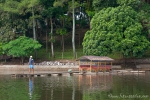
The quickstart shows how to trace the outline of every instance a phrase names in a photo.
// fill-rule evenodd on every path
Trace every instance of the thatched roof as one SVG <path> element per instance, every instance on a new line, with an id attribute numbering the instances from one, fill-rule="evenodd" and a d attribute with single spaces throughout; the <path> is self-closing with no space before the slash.
<path id="1" fill-rule="evenodd" d="M 83 56 L 79 58 L 78 59 L 78 60 L 83 61 L 111 61 L 115 60 L 106 56 Z"/>

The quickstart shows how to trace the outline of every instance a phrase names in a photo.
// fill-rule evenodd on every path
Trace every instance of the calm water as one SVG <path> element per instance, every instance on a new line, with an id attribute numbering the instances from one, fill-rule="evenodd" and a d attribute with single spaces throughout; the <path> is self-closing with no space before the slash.
<path id="1" fill-rule="evenodd" d="M 0 100 L 52 100 L 150 100 L 150 75 L 148 72 L 147 74 L 143 74 L 137 75 L 138 74 L 122 75 L 113 75 L 109 74 L 105 75 L 106 74 L 98 75 L 89 75 L 81 76 L 83 75 L 63 76 L 59 76 L 41 77 L 21 78 L 13 78 L 9 75 L 1 75 L 0 78 Z"/>

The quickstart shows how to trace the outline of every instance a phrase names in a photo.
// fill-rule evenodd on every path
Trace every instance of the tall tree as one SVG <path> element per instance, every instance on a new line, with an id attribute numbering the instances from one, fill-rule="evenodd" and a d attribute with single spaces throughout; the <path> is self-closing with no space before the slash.
<path id="1" fill-rule="evenodd" d="M 75 43 L 75 4 L 74 0 L 72 0 L 72 14 L 73 22 L 72 35 L 72 42 L 73 52 L 74 58 L 76 58 L 76 54 Z"/>
<path id="2" fill-rule="evenodd" d="M 0 34 L 1 32 L 0 37 L 1 38 L 0 41 L 3 42 L 7 42 L 13 39 L 14 39 L 15 35 L 15 28 L 13 27 L 16 27 L 12 24 L 16 21 L 13 17 L 13 15 L 17 13 L 18 12 L 17 10 L 17 6 L 18 2 L 17 1 L 15 2 L 12 0 L 8 1 L 0 1 L 0 15 L 1 13 L 0 20 Z M 12 4 L 16 5 L 13 7 Z"/>
<path id="3" fill-rule="evenodd" d="M 7 12 L 2 12 L 0 18 L 0 42 L 3 43 L 9 42 L 9 41 L 14 39 L 15 37 L 15 33 L 12 28 L 11 18 L 11 14 L 10 14 Z"/>
<path id="4" fill-rule="evenodd" d="M 50 37 L 51 47 L 52 58 L 55 58 L 54 49 L 54 44 L 53 46 L 55 39 L 53 31 L 54 30 L 53 27 L 54 22 L 53 24 L 55 18 L 57 18 L 59 14 L 61 14 L 62 9 L 59 8 L 54 6 L 53 3 L 54 5 L 54 0 L 40 0 L 40 2 L 44 9 L 43 12 L 43 16 L 48 19 L 49 19 L 50 29 L 50 33 L 49 31 L 50 35 L 49 33 Z"/>
<path id="5" fill-rule="evenodd" d="M 54 0 L 49 0 L 51 1 L 47 0 L 40 0 L 40 2 L 44 9 L 42 14 L 44 14 L 42 15 L 46 17 L 46 19 L 50 19 L 47 21 L 49 21 L 50 27 L 50 32 L 49 33 L 51 45 L 51 50 L 52 58 L 55 58 L 54 49 L 53 42 L 54 44 L 53 30 L 53 17 L 54 11 L 55 11 L 53 6 Z"/>
<path id="6" fill-rule="evenodd" d="M 62 1 L 60 0 L 56 1 L 55 1 L 54 5 L 57 6 L 64 6 L 64 5 L 67 1 L 68 5 L 68 13 L 72 13 L 72 42 L 73 54 L 74 58 L 76 58 L 76 54 L 75 43 L 75 9 L 80 6 L 79 5 L 78 1 L 72 0 L 73 1 L 63 0 Z"/>
<path id="7" fill-rule="evenodd" d="M 24 9 L 28 9 L 26 10 L 32 13 L 32 17 L 30 17 L 32 21 L 33 37 L 33 38 L 35 41 L 37 37 L 36 34 L 36 28 L 35 30 L 36 25 L 35 20 L 37 17 L 35 14 L 35 11 L 37 11 L 37 7 L 39 3 L 39 0 L 23 0 L 20 4 L 20 5 L 24 4 L 27 4 L 28 5 L 27 8 Z M 25 5 L 22 6 L 24 7 Z"/>
<path id="8" fill-rule="evenodd" d="M 72 10 L 72 23 L 73 21 L 72 25 L 73 23 L 72 30 L 72 41 L 73 53 L 74 59 L 76 59 L 76 55 L 75 42 L 75 8 L 79 7 L 79 3 L 77 2 L 74 1 L 76 0 L 71 0 L 73 1 L 69 3 L 70 7 L 70 10 Z"/>
<path id="9" fill-rule="evenodd" d="M 56 32 L 58 34 L 62 36 L 61 43 L 62 48 L 62 52 L 64 52 L 64 35 L 68 34 L 67 33 L 67 32 L 66 28 L 59 28 L 61 29 L 57 29 Z"/>
<path id="10" fill-rule="evenodd" d="M 11 24 L 11 26 L 10 27 L 13 32 L 16 33 L 22 33 L 24 34 L 27 30 L 28 29 L 27 25 L 30 26 L 31 21 L 29 21 L 29 16 L 32 21 L 34 23 L 32 24 L 33 30 L 33 36 L 34 40 L 36 40 L 35 25 L 35 18 L 37 18 L 37 15 L 33 14 L 36 12 L 34 11 L 38 12 L 37 11 L 36 9 L 37 9 L 40 7 L 36 7 L 38 6 L 38 0 L 31 0 L 33 1 L 25 0 L 18 1 L 16 0 L 11 0 L 7 1 L 0 3 L 3 4 L 3 12 L 8 13 L 10 17 L 8 20 L 11 20 L 6 22 Z M 37 8 L 35 9 L 34 9 L 35 7 Z M 32 16 L 29 15 L 32 14 Z"/>
<path id="11" fill-rule="evenodd" d="M 94 7 L 92 5 L 93 0 L 88 0 L 83 2 L 83 6 L 81 7 L 84 7 L 86 12 L 88 15 L 88 20 L 89 22 L 88 23 L 90 28 L 90 22 L 92 17 L 94 16 L 95 12 Z"/>

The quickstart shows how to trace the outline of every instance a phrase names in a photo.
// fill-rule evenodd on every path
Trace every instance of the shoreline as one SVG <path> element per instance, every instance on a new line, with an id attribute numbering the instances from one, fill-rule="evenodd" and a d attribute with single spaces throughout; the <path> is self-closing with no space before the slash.
<path id="1" fill-rule="evenodd" d="M 34 67 L 35 69 L 40 68 L 78 68 L 79 66 L 79 65 L 75 63 L 73 64 L 74 63 L 70 64 L 60 64 L 62 63 L 54 64 L 48 64 L 50 63 L 46 64 L 39 64 L 35 63 Z M 29 65 L 27 64 L 22 64 L 24 65 L 18 64 L 0 64 L 0 68 L 2 68 L 6 69 L 4 68 L 8 69 L 15 68 L 13 69 L 18 68 L 29 68 Z M 143 64 L 138 64 L 134 66 L 137 68 L 150 68 L 150 63 L 141 63 Z M 122 69 L 122 68 L 121 64 L 113 64 L 112 67 L 112 69 Z M 124 66 L 123 70 L 125 68 Z M 125 67 L 128 68 L 130 67 Z"/>
<path id="2" fill-rule="evenodd" d="M 54 66 L 48 65 L 34 65 L 34 72 L 37 73 L 41 73 L 56 72 L 61 72 L 65 71 L 65 72 L 69 70 L 70 69 L 72 69 L 72 71 L 79 71 L 79 65 L 54 65 L 56 66 L 52 65 Z M 29 69 L 29 65 L 0 65 L 0 74 L 14 74 L 18 73 L 23 74 L 28 73 Z M 134 71 L 133 72 L 133 73 L 137 71 L 139 72 L 142 71 L 140 72 L 144 71 L 147 72 L 145 71 L 150 71 L 150 64 L 142 64 L 135 66 L 137 67 L 136 69 L 128 68 L 121 68 L 121 65 L 113 65 L 112 68 L 112 72 L 119 73 L 126 73 Z"/>

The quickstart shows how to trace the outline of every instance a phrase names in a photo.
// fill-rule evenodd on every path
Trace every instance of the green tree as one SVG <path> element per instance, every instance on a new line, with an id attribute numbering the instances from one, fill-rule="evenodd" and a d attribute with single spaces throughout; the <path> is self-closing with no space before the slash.
<path id="1" fill-rule="evenodd" d="M 139 8 L 140 3 L 144 2 L 143 1 L 137 0 L 114 0 L 116 1 L 118 5 L 122 6 L 123 5 L 130 6 L 136 10 Z"/>
<path id="2" fill-rule="evenodd" d="M 106 9 L 103 9 L 93 17 L 91 23 L 92 29 L 86 32 L 83 42 L 83 52 L 87 55 L 92 55 L 105 56 L 111 53 L 116 52 L 121 52 L 124 56 L 125 57 L 141 57 L 148 48 L 150 43 L 146 37 L 148 34 L 149 33 L 142 34 L 143 27 L 142 26 L 140 22 L 140 18 L 137 12 L 136 12 L 129 6 L 119 6 L 115 8 L 110 7 Z"/>
<path id="3" fill-rule="evenodd" d="M 50 28 L 49 37 L 50 35 L 51 49 L 52 58 L 55 58 L 54 49 L 54 43 L 55 39 L 53 29 L 54 31 L 54 24 L 53 26 L 54 22 L 54 18 L 56 18 L 60 13 L 61 15 L 61 9 L 57 7 L 55 7 L 53 6 L 54 2 L 54 0 L 40 0 L 40 2 L 44 9 L 43 12 L 43 16 L 47 19 L 49 19 Z"/>
<path id="4" fill-rule="evenodd" d="M 147 2 L 142 2 L 140 5 L 139 12 L 138 12 L 140 16 L 140 20 L 142 24 L 142 25 L 144 28 L 143 33 L 147 32 L 148 31 L 150 37 L 150 4 L 146 3 Z"/>
<path id="5" fill-rule="evenodd" d="M 6 7 L 6 5 L 10 4 L 8 3 L 6 4 L 3 0 L 3 3 L 1 0 L 0 5 L 0 15 L 1 13 L 0 20 L 0 42 L 3 42 L 1 43 L 6 42 L 7 42 L 13 39 L 15 35 L 12 29 L 14 29 L 12 27 L 12 23 L 11 19 L 12 15 L 11 17 L 12 13 L 8 12 L 10 9 L 9 7 Z M 10 0 L 9 2 L 11 2 Z M 12 11 L 13 13 L 13 10 Z"/>
<path id="6" fill-rule="evenodd" d="M 64 1 L 59 0 L 57 1 L 55 1 L 54 5 L 57 6 L 64 6 L 65 3 L 68 2 L 68 6 L 68 12 L 72 13 L 72 42 L 73 54 L 74 58 L 76 58 L 76 54 L 75 43 L 75 8 L 79 7 L 79 5 L 78 1 L 73 0 L 71 1 L 67 2 L 69 1 L 67 0 L 62 0 Z"/>
<path id="7" fill-rule="evenodd" d="M 56 29 L 56 33 L 62 36 L 61 43 L 62 48 L 62 52 L 64 52 L 64 35 L 68 34 L 67 33 L 67 32 L 66 28 L 62 28 L 57 30 Z"/>
<path id="8" fill-rule="evenodd" d="M 72 0 L 72 7 L 71 5 L 72 9 L 72 17 L 73 21 L 72 34 L 72 40 L 73 54 L 74 58 L 76 58 L 76 54 L 75 43 L 75 2 L 74 1 L 76 0 Z"/>
<path id="9" fill-rule="evenodd" d="M 93 2 L 92 2 L 94 10 L 98 12 L 100 10 L 104 8 L 112 7 L 116 7 L 124 5 L 130 6 L 134 8 L 136 10 L 138 10 L 139 4 L 144 1 L 136 0 L 93 0 Z"/>
<path id="10" fill-rule="evenodd" d="M 100 10 L 104 8 L 113 7 L 114 7 L 118 6 L 117 1 L 117 0 L 93 0 L 92 4 L 94 9 L 94 10 L 98 12 Z M 118 0 L 120 1 L 125 1 L 123 0 Z"/>
<path id="11" fill-rule="evenodd" d="M 37 40 L 36 31 L 36 19 L 40 17 L 41 16 L 34 12 L 38 12 L 39 14 L 40 11 L 39 0 L 21 0 L 18 4 L 17 6 L 18 14 L 22 14 L 20 15 L 27 14 L 31 14 L 31 16 L 29 16 L 29 18 L 28 25 L 31 26 L 32 24 L 33 35 L 33 39 L 36 40 Z"/>
<path id="12" fill-rule="evenodd" d="M 82 6 L 85 10 L 88 15 L 89 19 L 90 22 L 92 20 L 90 19 L 94 16 L 95 12 L 95 11 L 92 5 L 93 1 L 94 0 L 87 0 L 83 2 Z M 89 24 L 89 26 L 90 26 L 90 25 Z"/>
<path id="13" fill-rule="evenodd" d="M 31 23 L 32 25 L 31 21 L 29 21 L 30 19 L 33 20 L 33 38 L 36 39 L 35 26 L 35 18 L 39 17 L 36 15 L 34 15 L 35 9 L 33 12 L 33 10 L 38 4 L 37 0 L 31 0 L 33 1 L 25 0 L 20 0 L 22 1 L 14 0 L 9 0 L 5 1 L 5 0 L 2 2 L 0 2 L 0 8 L 1 14 L 0 18 L 1 17 L 0 23 L 1 29 L 0 27 L 0 32 L 4 34 L 1 35 L 3 39 L 0 41 L 5 42 L 7 42 L 15 38 L 16 37 L 18 37 L 15 35 L 22 33 L 20 34 L 25 34 L 25 33 L 28 29 L 28 25 L 29 27 Z M 39 8 L 38 6 L 37 8 Z M 31 16 L 32 14 L 32 18 Z M 10 37 L 12 38 L 9 38 Z"/>
<path id="14" fill-rule="evenodd" d="M 38 49 L 43 45 L 39 44 L 39 42 L 30 38 L 24 36 L 20 36 L 20 37 L 16 39 L 11 41 L 8 43 L 3 45 L 2 48 L 5 52 L 6 54 L 10 56 L 10 55 L 14 57 L 21 57 L 21 60 L 23 64 L 24 58 L 24 57 L 28 57 L 30 53 L 31 54 L 35 49 Z"/>

